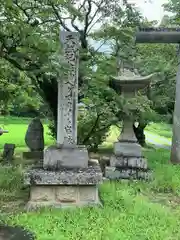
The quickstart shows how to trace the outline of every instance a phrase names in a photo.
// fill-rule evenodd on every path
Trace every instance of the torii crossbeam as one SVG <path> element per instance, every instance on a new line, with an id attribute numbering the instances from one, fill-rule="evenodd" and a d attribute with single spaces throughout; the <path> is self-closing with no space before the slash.
<path id="1" fill-rule="evenodd" d="M 171 152 L 171 162 L 175 164 L 180 164 L 180 106 L 180 55 L 180 28 L 140 28 L 136 33 L 136 43 L 168 43 L 179 44 L 179 49 L 178 53 L 179 59 L 177 75 L 176 88 L 176 92 L 175 103 L 173 121 L 173 134 Z"/>

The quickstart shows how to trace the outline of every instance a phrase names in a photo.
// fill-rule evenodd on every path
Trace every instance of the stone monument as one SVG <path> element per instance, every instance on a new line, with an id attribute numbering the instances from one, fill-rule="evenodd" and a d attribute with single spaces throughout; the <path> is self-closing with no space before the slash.
<path id="1" fill-rule="evenodd" d="M 100 204 L 98 193 L 98 185 L 102 180 L 102 174 L 99 164 L 89 160 L 88 152 L 85 146 L 77 146 L 77 123 L 78 89 L 78 74 L 79 34 L 72 32 L 67 32 L 63 31 L 60 35 L 64 51 L 64 56 L 69 66 L 68 75 L 58 81 L 58 111 L 57 144 L 53 146 L 49 146 L 44 152 L 43 167 L 42 169 L 30 169 L 25 175 L 25 183 L 30 186 L 30 197 L 27 208 L 31 208 L 45 206 L 65 207 L 68 206 L 80 206 L 90 204 Z"/>
<path id="2" fill-rule="evenodd" d="M 28 159 L 32 159 L 34 160 L 39 159 L 43 159 L 44 141 L 44 129 L 40 119 L 37 117 L 31 121 L 29 125 L 25 136 L 25 140 L 26 144 L 30 150 L 29 152 L 24 152 L 23 154 L 23 158 Z"/>
<path id="3" fill-rule="evenodd" d="M 122 131 L 119 138 L 117 142 L 114 143 L 114 153 L 111 157 L 110 162 L 110 167 L 106 167 L 105 174 L 106 177 L 112 179 L 149 179 L 149 171 L 146 160 L 143 156 L 141 147 L 137 140 L 137 139 L 134 133 L 133 126 L 134 121 L 127 116 L 124 116 L 123 123 Z M 138 90 L 143 89 L 148 86 L 154 74 L 147 76 L 141 77 L 143 76 L 136 75 L 128 69 L 124 69 L 121 76 L 117 77 L 111 77 L 110 82 L 110 87 L 114 89 L 118 93 L 124 95 L 124 97 L 129 98 L 134 97 L 134 96 Z"/>

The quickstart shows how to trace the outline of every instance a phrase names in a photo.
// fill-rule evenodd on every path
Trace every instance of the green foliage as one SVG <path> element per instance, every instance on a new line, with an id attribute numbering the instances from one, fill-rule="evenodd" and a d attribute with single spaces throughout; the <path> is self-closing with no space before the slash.
<path id="1" fill-rule="evenodd" d="M 78 144 L 86 145 L 89 151 L 96 152 L 101 144 L 106 140 L 107 136 L 111 123 L 108 119 L 106 121 L 102 115 L 97 113 L 97 114 L 92 111 L 89 111 L 85 110 L 85 112 L 81 115 L 80 115 L 78 123 Z"/>
<path id="2" fill-rule="evenodd" d="M 161 122 L 160 124 L 155 123 L 151 124 L 150 125 L 146 127 L 146 130 L 150 131 L 148 132 L 153 132 L 159 135 L 160 136 L 165 137 L 171 139 L 172 137 L 172 125 L 166 124 Z"/>
<path id="3" fill-rule="evenodd" d="M 59 40 L 59 25 L 66 31 L 74 30 L 79 33 L 81 46 L 80 53 L 79 86 L 79 95 L 82 102 L 88 102 L 88 116 L 81 117 L 79 121 L 79 130 L 80 135 L 79 142 L 86 142 L 88 146 L 92 146 L 92 141 L 96 141 L 95 145 L 100 144 L 105 136 L 110 124 L 121 121 L 123 114 L 132 115 L 137 119 L 144 121 L 158 119 L 158 114 L 166 115 L 166 119 L 171 119 L 174 103 L 174 99 L 173 95 L 175 87 L 175 80 L 174 75 L 176 67 L 174 63 L 176 62 L 174 47 L 162 45 L 153 47 L 148 45 L 134 46 L 134 31 L 137 26 L 144 25 L 151 25 L 155 23 L 148 23 L 134 6 L 123 0 L 123 5 L 119 5 L 117 1 L 97 0 L 99 1 L 86 0 L 76 4 L 73 2 L 56 0 L 43 2 L 34 0 L 30 3 L 26 0 L 24 1 L 20 0 L 14 1 L 10 0 L 8 1 L 1 1 L 1 9 L 2 19 L 0 24 L 1 28 L 0 37 L 1 56 L 2 70 L 0 74 L 0 88 L 2 99 L 0 99 L 2 108 L 8 112 L 14 113 L 28 111 L 34 114 L 42 110 L 51 121 L 50 129 L 53 136 L 56 136 L 57 114 L 57 81 L 61 79 L 67 71 L 67 66 L 60 56 L 61 52 L 61 46 Z M 159 72 L 158 79 L 152 83 L 151 89 L 152 93 L 150 101 L 144 97 L 137 96 L 136 99 L 132 99 L 127 102 L 110 90 L 108 84 L 109 76 L 119 74 L 122 65 L 132 68 L 136 67 L 143 74 L 148 74 L 152 72 Z M 89 36 L 95 40 L 100 40 L 111 47 L 112 53 L 108 56 L 98 52 L 89 42 Z M 88 131 L 84 131 L 85 126 L 91 123 L 92 130 L 90 136 Z M 100 112 L 101 116 L 98 122 L 97 129 L 93 127 Z M 99 30 L 96 26 L 98 22 L 103 22 Z M 98 68 L 96 72 L 91 71 L 94 65 Z M 172 7 L 175 15 L 177 15 L 176 8 Z M 107 130 L 101 131 L 100 126 Z M 83 28 L 78 27 L 80 22 Z M 67 17 L 69 20 L 67 25 Z"/>
<path id="4" fill-rule="evenodd" d="M 13 201 L 18 199 L 20 192 L 21 189 L 23 185 L 23 180 L 22 171 L 21 167 L 14 167 L 8 166 L 10 167 L 3 167 L 0 163 L 0 177 L 1 175 L 0 182 L 1 189 L 0 193 L 0 197 L 1 201 Z"/>
<path id="5" fill-rule="evenodd" d="M 174 106 L 175 94 L 176 73 L 177 69 L 177 62 L 176 49 L 173 44 L 143 44 L 138 46 L 137 50 L 138 58 L 137 65 L 141 74 L 145 75 L 150 73 L 153 71 L 157 73 L 156 76 L 151 83 L 150 96 L 149 96 L 153 103 L 152 108 L 158 113 L 162 115 L 166 115 L 166 120 L 171 119 Z"/>
<path id="6" fill-rule="evenodd" d="M 68 32 L 72 28 L 80 34 L 81 45 L 83 50 L 80 57 L 80 71 L 79 84 L 81 85 L 86 84 L 89 80 L 88 70 L 87 64 L 91 63 L 89 70 L 92 66 L 94 53 L 91 49 L 88 43 L 87 38 L 90 31 L 97 21 L 108 21 L 110 17 L 114 17 L 114 13 L 121 10 L 121 8 L 116 1 L 111 2 L 107 1 L 86 1 L 76 4 L 65 1 L 57 1 L 59 0 L 44 2 L 43 4 L 39 1 L 32 1 L 31 4 L 27 1 L 10 1 L 1 3 L 3 20 L 1 22 L 1 42 L 3 54 L 1 56 L 5 61 L 11 64 L 11 66 L 16 68 L 24 73 L 30 81 L 35 87 L 38 94 L 29 97 L 31 97 L 40 95 L 47 105 L 50 112 L 48 116 L 53 119 L 53 123 L 54 127 L 51 128 L 55 136 L 56 134 L 57 112 L 57 82 L 67 70 L 64 66 L 64 62 L 58 55 L 60 54 L 59 31 L 59 25 Z M 63 15 L 69 16 L 71 27 L 68 26 Z M 79 29 L 77 22 L 80 21 L 84 27 L 83 29 Z M 89 57 L 87 56 L 89 52 L 93 54 Z M 22 100 L 19 98 L 18 102 Z M 80 88 L 80 94 L 82 91 Z"/>
<path id="7" fill-rule="evenodd" d="M 170 20 L 171 24 L 178 26 L 180 26 L 180 1 L 178 0 L 169 0 L 168 3 L 164 4 L 164 7 L 166 11 L 173 13 L 173 17 Z"/>

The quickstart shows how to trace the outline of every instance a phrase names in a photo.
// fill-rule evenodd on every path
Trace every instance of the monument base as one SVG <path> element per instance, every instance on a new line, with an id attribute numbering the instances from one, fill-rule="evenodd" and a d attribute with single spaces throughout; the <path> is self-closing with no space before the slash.
<path id="1" fill-rule="evenodd" d="M 142 156 L 142 149 L 140 145 L 136 142 L 125 142 L 119 141 L 121 142 L 115 142 L 114 145 L 114 154 L 117 156 L 121 156 L 121 155 L 125 156 L 129 156 L 140 157 Z"/>
<path id="2" fill-rule="evenodd" d="M 105 177 L 111 179 L 140 179 L 149 180 L 151 177 L 151 172 L 148 168 L 147 164 L 147 160 L 143 157 L 134 157 L 112 156 L 110 162 L 110 167 L 106 167 L 105 172 Z"/>
<path id="3" fill-rule="evenodd" d="M 27 204 L 27 210 L 35 209 L 41 207 L 77 207 L 87 205 L 101 205 L 99 198 L 98 189 L 98 184 L 102 183 L 102 173 L 99 165 L 94 163 L 92 165 L 82 169 L 74 169 L 70 170 L 66 169 L 59 171 L 49 171 L 41 169 L 32 169 L 25 173 L 25 184 L 30 186 L 30 198 Z"/>
<path id="4" fill-rule="evenodd" d="M 110 166 L 112 167 L 123 168 L 121 169 L 130 168 L 141 169 L 145 170 L 149 167 L 147 165 L 147 161 L 144 157 L 140 156 L 142 157 L 122 156 L 117 156 L 113 155 L 112 157 L 111 155 L 110 162 Z"/>
<path id="5" fill-rule="evenodd" d="M 114 143 L 114 155 L 111 156 L 110 161 L 110 167 L 106 167 L 105 172 L 105 177 L 109 179 L 140 179 L 149 180 L 151 177 L 151 173 L 148 168 L 147 164 L 147 160 L 143 157 L 142 153 L 142 149 L 140 145 L 135 141 L 124 141 L 120 140 L 119 142 Z"/>
<path id="6" fill-rule="evenodd" d="M 53 207 L 57 208 L 74 207 L 88 206 L 99 205 L 101 204 L 99 198 L 98 189 L 96 185 L 88 186 L 80 186 L 82 185 L 76 186 L 72 185 L 68 186 L 59 185 L 55 186 L 51 185 L 47 186 L 32 186 L 30 190 L 30 199 L 26 207 L 27 210 L 31 210 L 43 207 Z"/>
<path id="7" fill-rule="evenodd" d="M 32 160 L 37 159 L 43 159 L 44 155 L 43 151 L 30 151 L 28 152 L 23 152 L 23 158 L 29 160 L 31 160 L 34 159 Z"/>
<path id="8" fill-rule="evenodd" d="M 114 167 L 106 167 L 105 172 L 105 176 L 107 179 L 114 180 L 119 180 L 123 179 L 132 180 L 145 180 L 147 181 L 152 179 L 152 172 L 149 170 L 144 171 L 139 169 L 121 169 Z"/>
<path id="9" fill-rule="evenodd" d="M 45 149 L 44 153 L 43 168 L 47 170 L 59 170 L 63 168 L 71 168 L 69 169 L 76 168 L 85 168 L 88 166 L 88 162 L 89 158 L 88 152 L 85 146 L 77 146 L 73 148 L 69 148 L 65 147 L 58 148 L 57 146 L 51 146 L 46 149 Z"/>

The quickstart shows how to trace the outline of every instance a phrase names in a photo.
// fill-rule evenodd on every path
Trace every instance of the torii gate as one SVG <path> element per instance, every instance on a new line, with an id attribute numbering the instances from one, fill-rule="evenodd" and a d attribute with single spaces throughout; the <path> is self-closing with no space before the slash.
<path id="1" fill-rule="evenodd" d="M 180 164 L 180 28 L 140 28 L 138 32 L 137 30 L 136 37 L 136 43 L 170 43 L 179 44 L 178 57 L 179 60 L 178 65 L 177 77 L 176 86 L 176 92 L 175 103 L 173 121 L 173 134 L 171 152 L 171 157 L 170 161 L 175 164 Z"/>

